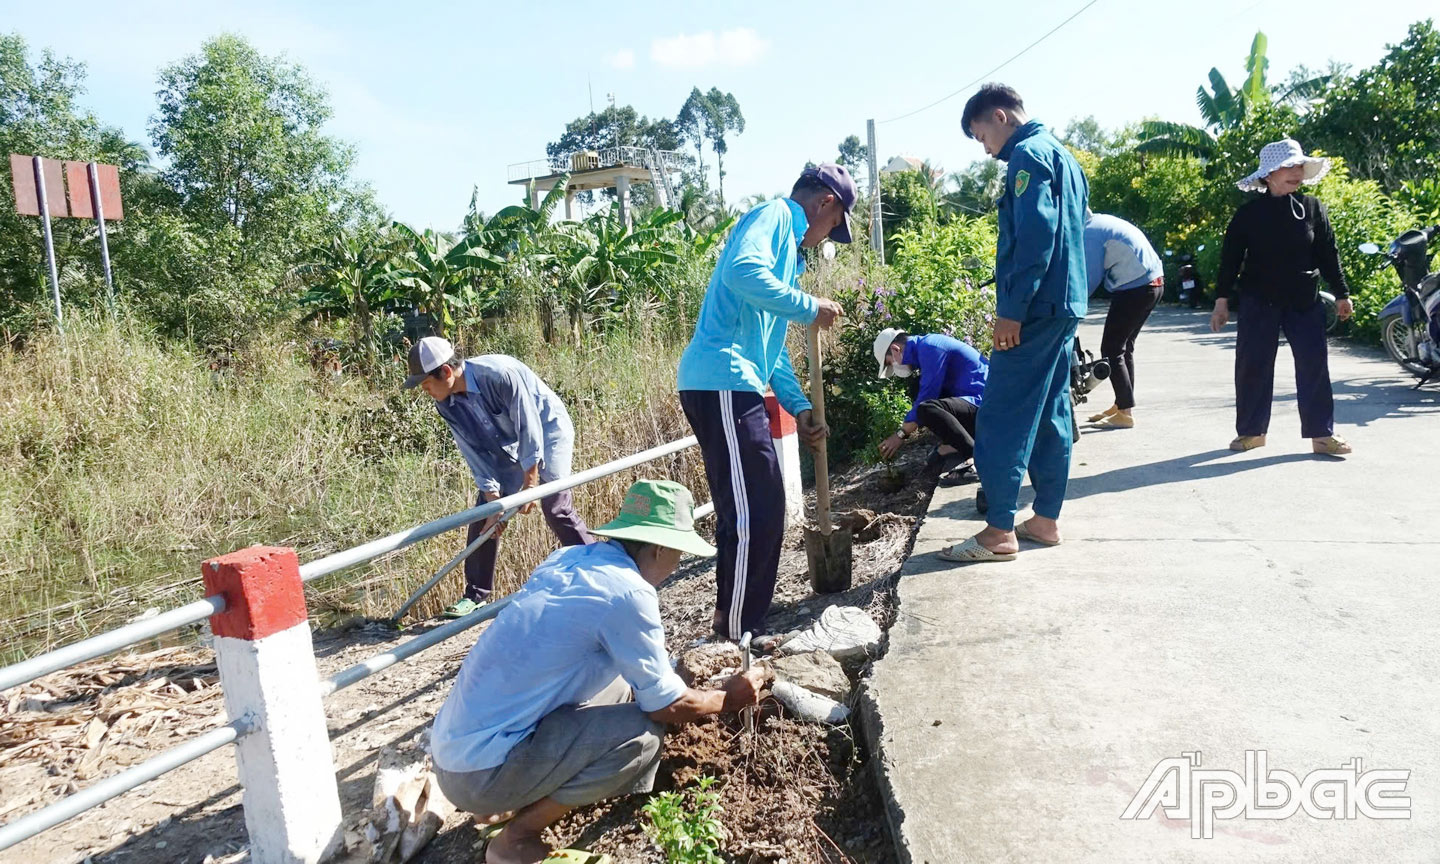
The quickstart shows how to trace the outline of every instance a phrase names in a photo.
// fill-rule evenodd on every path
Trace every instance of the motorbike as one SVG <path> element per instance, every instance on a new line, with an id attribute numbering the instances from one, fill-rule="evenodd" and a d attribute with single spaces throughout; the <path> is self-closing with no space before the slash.
<path id="1" fill-rule="evenodd" d="M 1382 342 L 1389 356 L 1408 372 L 1420 378 L 1417 388 L 1440 377 L 1440 273 L 1431 272 L 1429 246 L 1440 233 L 1440 225 L 1405 231 L 1383 251 L 1374 243 L 1361 243 L 1359 249 L 1366 255 L 1382 255 L 1395 269 L 1401 280 L 1402 293 L 1390 301 L 1379 314 Z"/>

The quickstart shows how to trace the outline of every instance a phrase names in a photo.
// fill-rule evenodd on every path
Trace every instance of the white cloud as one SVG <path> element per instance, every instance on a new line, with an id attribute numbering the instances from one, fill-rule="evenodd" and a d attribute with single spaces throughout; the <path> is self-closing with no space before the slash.
<path id="1" fill-rule="evenodd" d="M 635 63 L 635 55 L 634 51 L 627 49 L 623 49 L 610 54 L 606 55 L 605 60 L 608 65 L 616 69 L 629 69 L 634 67 Z"/>
<path id="2" fill-rule="evenodd" d="M 721 32 L 707 31 L 692 35 L 683 33 L 672 37 L 658 38 L 652 41 L 650 56 L 658 65 L 670 67 L 700 67 L 714 65 L 739 66 L 750 65 L 759 59 L 770 45 L 751 28 L 738 28 Z"/>

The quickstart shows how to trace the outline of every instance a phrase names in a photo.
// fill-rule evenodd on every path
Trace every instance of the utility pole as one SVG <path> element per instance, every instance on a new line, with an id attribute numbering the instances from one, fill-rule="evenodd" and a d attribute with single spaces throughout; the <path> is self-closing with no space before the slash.
<path id="1" fill-rule="evenodd" d="M 881 194 L 878 171 L 875 125 L 874 119 L 868 119 L 867 124 L 869 181 L 871 201 L 871 247 L 876 253 L 880 262 L 884 263 L 884 240 L 882 230 L 881 207 Z"/>

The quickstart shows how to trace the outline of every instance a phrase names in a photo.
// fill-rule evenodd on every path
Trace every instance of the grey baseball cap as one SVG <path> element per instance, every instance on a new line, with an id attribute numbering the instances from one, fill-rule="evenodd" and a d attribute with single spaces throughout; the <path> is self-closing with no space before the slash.
<path id="1" fill-rule="evenodd" d="M 421 339 L 411 347 L 408 357 L 407 376 L 401 389 L 413 389 L 432 372 L 451 359 L 455 353 L 453 346 L 449 341 L 441 337 L 432 336 Z"/>

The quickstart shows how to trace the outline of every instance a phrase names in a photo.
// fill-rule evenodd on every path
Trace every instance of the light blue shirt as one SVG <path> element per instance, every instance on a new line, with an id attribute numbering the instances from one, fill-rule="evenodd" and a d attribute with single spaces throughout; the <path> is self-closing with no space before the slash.
<path id="1" fill-rule="evenodd" d="M 514 494 L 522 487 L 525 471 L 542 462 L 548 445 L 559 443 L 568 450 L 573 445 L 573 430 L 567 410 L 553 391 L 527 365 L 508 355 L 484 355 L 465 360 L 462 367 L 467 390 L 435 403 L 438 411 L 448 425 L 480 491 L 498 494 Z"/>
<path id="2" fill-rule="evenodd" d="M 1085 224 L 1085 255 L 1089 287 L 1092 292 L 1097 289 L 1103 280 L 1108 291 L 1115 293 L 1146 286 L 1163 276 L 1163 263 L 1141 229 L 1125 220 L 1107 214 L 1093 214 Z"/>
<path id="3" fill-rule="evenodd" d="M 617 541 L 561 548 L 546 559 L 479 638 L 462 665 L 453 688 L 434 721 L 431 749 L 437 766 L 452 772 L 476 771 L 501 765 L 514 745 L 532 733 L 543 717 L 562 706 L 583 703 L 620 676 L 630 685 L 639 708 L 647 713 L 669 706 L 688 689 L 669 664 L 656 589 L 643 580 L 636 565 Z"/>
<path id="4" fill-rule="evenodd" d="M 781 405 L 793 416 L 811 408 L 793 369 L 785 343 L 788 322 L 810 325 L 818 314 L 818 299 L 797 288 L 802 268 L 797 251 L 808 225 L 803 208 L 787 198 L 763 203 L 746 213 L 732 231 L 714 270 L 698 316 L 695 332 L 681 359 L 678 374 L 678 390 L 763 392 L 772 387 Z"/>

